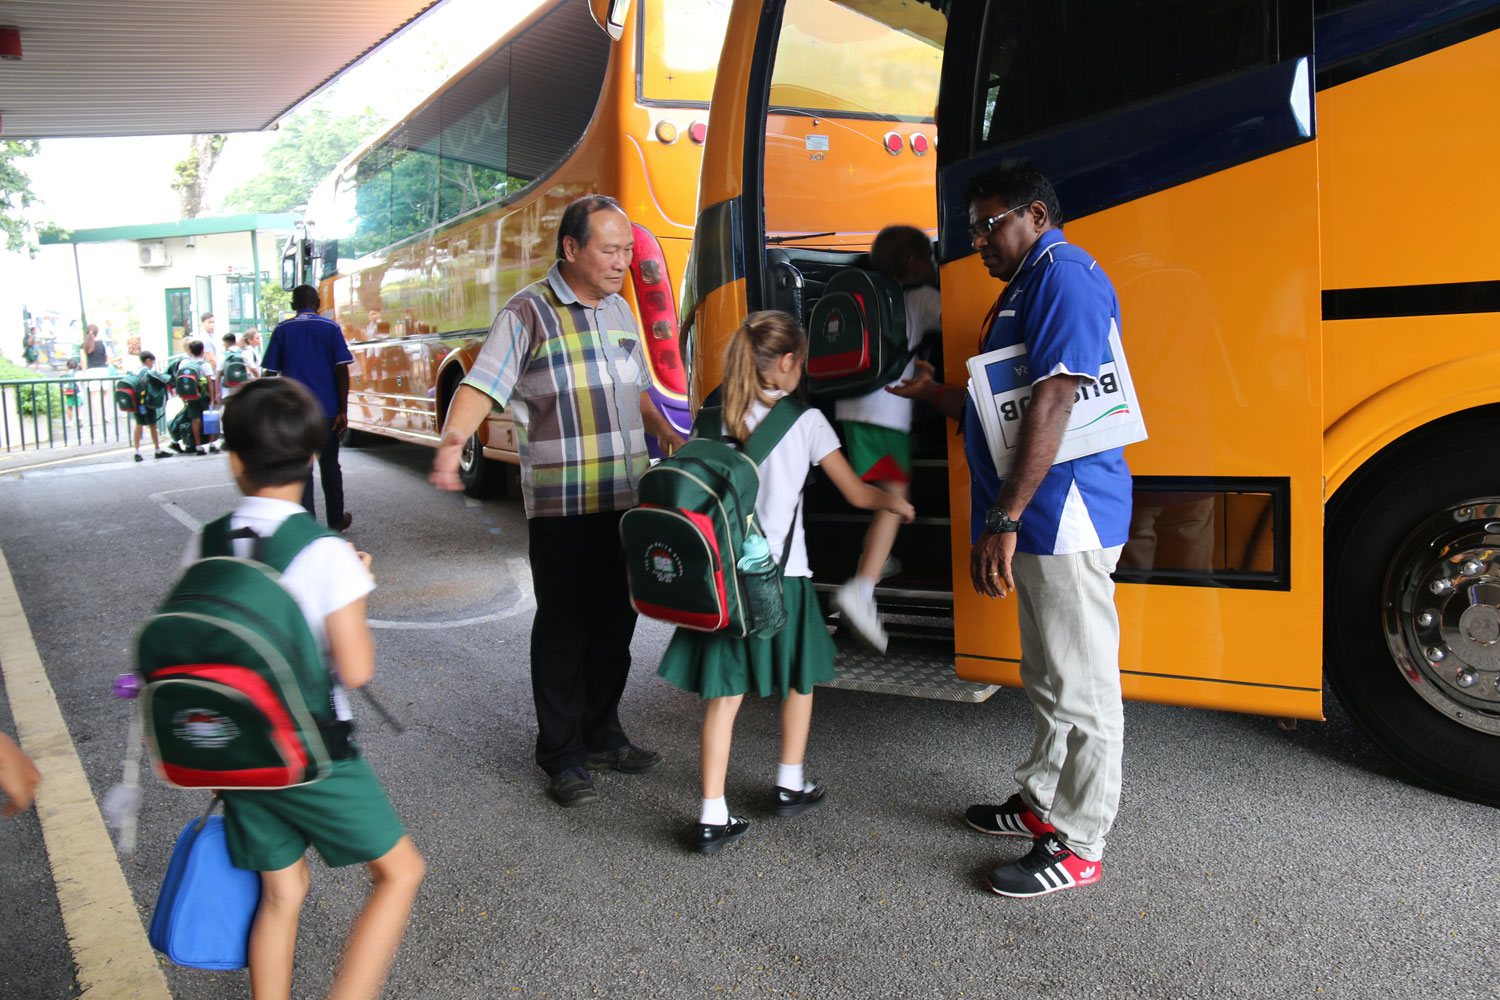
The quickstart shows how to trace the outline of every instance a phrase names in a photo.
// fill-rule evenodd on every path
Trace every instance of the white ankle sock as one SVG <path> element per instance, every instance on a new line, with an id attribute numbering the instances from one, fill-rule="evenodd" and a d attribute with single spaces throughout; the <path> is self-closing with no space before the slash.
<path id="1" fill-rule="evenodd" d="M 811 791 L 815 786 L 805 781 L 803 764 L 789 765 L 781 762 L 778 766 L 776 783 L 777 787 L 793 790 L 806 791 Z"/>
<path id="2" fill-rule="evenodd" d="M 854 579 L 858 592 L 863 599 L 868 600 L 873 600 L 876 582 L 858 575 Z"/>
<path id="3" fill-rule="evenodd" d="M 714 799 L 702 799 L 699 822 L 705 824 L 716 826 L 725 826 L 729 821 L 729 817 L 726 799 L 723 795 Z"/>

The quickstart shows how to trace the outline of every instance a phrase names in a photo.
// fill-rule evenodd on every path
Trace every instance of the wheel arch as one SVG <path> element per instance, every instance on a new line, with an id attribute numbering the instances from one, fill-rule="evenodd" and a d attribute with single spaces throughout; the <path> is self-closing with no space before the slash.
<path id="1" fill-rule="evenodd" d="M 1426 369 L 1390 385 L 1356 405 L 1331 424 L 1324 432 L 1325 495 L 1331 502 L 1347 483 L 1389 448 L 1439 422 L 1483 411 L 1495 411 L 1494 419 L 1500 420 L 1500 385 L 1490 379 L 1477 381 L 1474 374 L 1500 372 L 1500 350 L 1458 358 Z"/>

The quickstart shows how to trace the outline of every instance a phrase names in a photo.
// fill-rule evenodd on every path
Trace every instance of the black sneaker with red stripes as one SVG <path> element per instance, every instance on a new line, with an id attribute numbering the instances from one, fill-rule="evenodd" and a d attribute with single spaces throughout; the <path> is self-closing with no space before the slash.
<path id="1" fill-rule="evenodd" d="M 1017 792 L 1000 805 L 982 804 L 971 806 L 966 810 L 965 819 L 970 828 L 989 835 L 1034 838 L 1046 833 L 1054 832 L 1054 827 L 1041 819 L 1032 811 Z"/>
<path id="2" fill-rule="evenodd" d="M 1066 889 L 1089 885 L 1099 881 L 1102 867 L 1100 861 L 1089 861 L 1077 856 L 1052 833 L 1046 833 L 1036 839 L 1030 852 L 1018 860 L 996 868 L 989 874 L 987 881 L 992 891 L 1005 896 L 1019 898 L 1038 896 Z"/>

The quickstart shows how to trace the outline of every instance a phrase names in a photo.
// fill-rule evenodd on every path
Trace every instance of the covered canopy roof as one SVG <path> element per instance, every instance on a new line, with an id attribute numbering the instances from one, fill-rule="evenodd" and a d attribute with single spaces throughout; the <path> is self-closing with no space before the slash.
<path id="1" fill-rule="evenodd" d="M 116 242 L 148 240 L 249 231 L 289 232 L 295 228 L 296 216 L 284 213 L 255 213 L 220 217 L 203 217 L 171 222 L 74 230 L 50 230 L 39 233 L 39 242 L 43 245 Z"/>
<path id="2" fill-rule="evenodd" d="M 262 130 L 439 1 L 435 0 L 223 0 L 0 0 L 0 27 L 18 27 L 23 58 L 0 60 L 0 139 L 206 133 Z"/>

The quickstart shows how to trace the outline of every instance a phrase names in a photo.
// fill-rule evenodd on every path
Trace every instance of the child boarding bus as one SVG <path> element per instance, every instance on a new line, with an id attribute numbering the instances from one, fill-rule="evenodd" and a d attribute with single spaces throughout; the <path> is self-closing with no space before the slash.
<path id="1" fill-rule="evenodd" d="M 1055 184 L 1069 237 L 1100 261 L 1120 293 L 1124 337 L 1150 438 L 1126 450 L 1135 485 L 1132 531 L 1116 572 L 1124 692 L 1131 699 L 1318 720 L 1325 678 L 1364 731 L 1418 779 L 1449 793 L 1500 804 L 1500 388 L 1500 259 L 1488 243 L 1500 228 L 1500 201 L 1493 194 L 1500 133 L 1482 126 L 1500 94 L 1500 1 L 1432 4 L 1403 0 L 1149 0 L 1125 5 L 1093 0 L 964 0 L 895 4 L 875 0 L 735 2 L 714 93 L 694 247 L 691 394 L 695 401 L 718 383 L 721 348 L 747 310 L 793 308 L 807 321 L 822 281 L 859 260 L 808 241 L 776 237 L 834 229 L 821 206 L 829 181 L 814 172 L 851 154 L 832 136 L 821 163 L 785 164 L 788 131 L 817 132 L 815 108 L 831 90 L 860 90 L 881 68 L 870 59 L 808 43 L 813 18 L 859 15 L 870 30 L 930 45 L 941 64 L 933 199 L 938 229 L 945 381 L 961 386 L 998 287 L 973 252 L 963 194 L 967 180 L 1003 158 L 1029 157 Z M 927 577 L 878 590 L 885 613 L 914 618 L 924 586 L 936 632 L 950 623 L 956 676 L 985 684 L 1019 684 L 1015 605 L 978 597 L 968 582 L 969 489 L 962 445 L 949 428 L 939 442 L 913 440 L 913 455 L 944 461 L 945 506 L 913 488 L 919 521 L 942 519 L 947 545 L 905 528 L 895 553 Z M 859 543 L 845 534 L 842 552 L 812 558 L 825 584 L 843 579 Z M 869 222 L 898 222 L 882 193 L 835 188 L 837 197 L 860 197 Z M 1444 206 L 1441 229 L 1400 223 L 1431 197 Z M 838 541 L 833 524 L 808 536 Z"/>
<path id="2" fill-rule="evenodd" d="M 289 241 L 282 262 L 284 288 L 304 281 L 319 285 L 323 313 L 340 322 L 352 353 L 349 417 L 351 440 L 370 433 L 437 446 L 450 398 L 472 362 L 496 312 L 515 292 L 544 276 L 555 259 L 555 234 L 563 209 L 576 197 L 595 191 L 617 197 L 636 226 L 632 279 L 622 291 L 638 313 L 657 406 L 685 435 L 689 425 L 684 367 L 679 356 L 676 290 L 688 252 L 715 60 L 727 19 L 727 7 L 704 0 L 555 0 L 543 4 L 399 123 L 349 156 L 310 198 L 306 227 Z M 496 411 L 465 448 L 460 470 L 470 495 L 482 495 L 503 483 L 501 462 L 519 462 L 510 416 Z"/>

